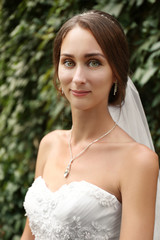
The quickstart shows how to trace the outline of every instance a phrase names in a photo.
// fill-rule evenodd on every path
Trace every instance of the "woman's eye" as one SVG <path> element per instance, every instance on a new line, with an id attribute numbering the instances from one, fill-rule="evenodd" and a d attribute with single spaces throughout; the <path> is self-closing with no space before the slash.
<path id="1" fill-rule="evenodd" d="M 65 66 L 70 68 L 71 67 L 75 66 L 74 65 L 74 62 L 70 60 L 65 60 L 64 63 Z"/>
<path id="2" fill-rule="evenodd" d="M 102 64 L 97 60 L 92 60 L 90 61 L 89 62 L 89 66 L 92 67 L 98 67 Z"/>

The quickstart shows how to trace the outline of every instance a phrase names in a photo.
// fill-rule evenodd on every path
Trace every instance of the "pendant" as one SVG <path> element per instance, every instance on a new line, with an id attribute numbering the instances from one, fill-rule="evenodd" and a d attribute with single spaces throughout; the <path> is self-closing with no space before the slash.
<path id="1" fill-rule="evenodd" d="M 64 177 L 67 178 L 69 174 L 69 170 L 67 168 L 64 173 Z"/>
<path id="2" fill-rule="evenodd" d="M 70 172 L 70 165 L 68 165 L 64 173 L 64 177 L 67 178 Z"/>

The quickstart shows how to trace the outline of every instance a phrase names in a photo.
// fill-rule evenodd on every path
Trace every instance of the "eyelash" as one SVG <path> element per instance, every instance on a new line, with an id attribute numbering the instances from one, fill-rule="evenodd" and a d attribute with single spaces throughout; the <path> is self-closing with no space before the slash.
<path id="1" fill-rule="evenodd" d="M 92 59 L 88 61 L 87 64 L 90 68 L 96 68 L 102 65 L 102 63 L 98 60 L 96 59 Z M 65 59 L 65 61 L 64 59 L 62 63 L 68 68 L 71 68 L 75 66 L 75 65 L 74 61 L 69 59 Z M 89 64 L 93 63 L 97 65 L 96 66 L 92 66 Z M 72 64 L 70 66 L 67 64 Z"/>
<path id="2" fill-rule="evenodd" d="M 89 60 L 88 64 L 92 69 L 92 67 L 96 68 L 102 65 L 102 64 L 99 60 L 95 59 L 91 60 Z M 96 66 L 90 66 L 91 62 L 92 63 L 96 64 Z"/>
<path id="3" fill-rule="evenodd" d="M 74 61 L 67 59 L 63 61 L 63 63 L 66 67 L 70 67 L 69 68 L 74 66 L 74 64 L 75 66 Z M 67 66 L 68 62 L 70 64 L 72 64 L 72 66 Z"/>

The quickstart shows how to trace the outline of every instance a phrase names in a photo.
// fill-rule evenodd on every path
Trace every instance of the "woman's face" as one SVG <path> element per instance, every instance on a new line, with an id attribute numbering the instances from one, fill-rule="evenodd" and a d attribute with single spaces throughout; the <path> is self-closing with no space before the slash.
<path id="1" fill-rule="evenodd" d="M 60 59 L 58 69 L 58 76 L 64 93 L 66 97 L 70 103 L 72 108 L 77 108 L 82 110 L 86 110 L 92 108 L 100 106 L 100 105 L 106 107 L 108 100 L 109 93 L 113 83 L 115 81 L 112 70 L 108 62 L 96 40 L 90 31 L 82 28 L 80 26 L 76 26 L 76 27 L 69 31 L 63 41 L 61 46 Z"/>

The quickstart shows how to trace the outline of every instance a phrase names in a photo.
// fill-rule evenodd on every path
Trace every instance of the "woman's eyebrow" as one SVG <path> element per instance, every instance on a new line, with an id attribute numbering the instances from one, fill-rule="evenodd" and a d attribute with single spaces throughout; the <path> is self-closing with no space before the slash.
<path id="1" fill-rule="evenodd" d="M 106 57 L 102 54 L 100 53 L 89 53 L 84 55 L 86 56 L 84 57 L 88 58 L 89 57 L 100 56 L 104 58 Z"/>
<path id="2" fill-rule="evenodd" d="M 106 57 L 102 54 L 100 53 L 88 53 L 83 56 L 86 58 L 97 56 L 100 56 L 104 58 Z M 74 55 L 66 53 L 63 53 L 59 56 L 62 56 L 74 58 Z"/>
<path id="3" fill-rule="evenodd" d="M 63 57 L 61 56 L 70 57 L 74 58 L 74 55 L 65 53 L 64 53 L 59 56 Z"/>

